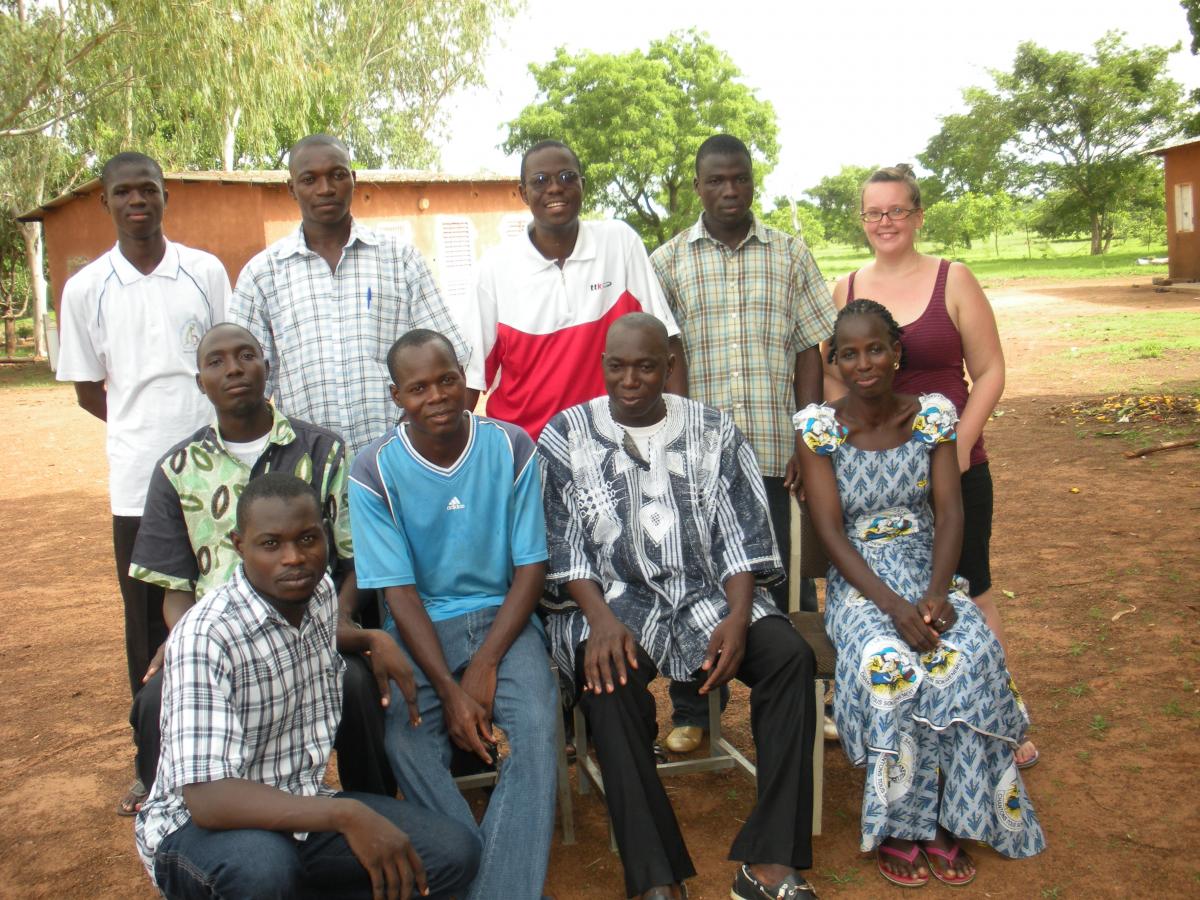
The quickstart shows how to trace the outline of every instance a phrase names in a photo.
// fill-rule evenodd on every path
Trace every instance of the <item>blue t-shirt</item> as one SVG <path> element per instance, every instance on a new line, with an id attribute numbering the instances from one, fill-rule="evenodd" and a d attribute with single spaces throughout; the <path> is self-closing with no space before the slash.
<path id="1" fill-rule="evenodd" d="M 540 475 L 533 441 L 516 425 L 467 413 L 470 435 L 465 449 L 456 463 L 445 469 L 424 459 L 411 445 L 404 422 L 365 448 L 354 460 L 349 485 L 350 514 L 358 585 L 364 589 L 415 585 L 430 617 L 435 622 L 501 604 L 511 585 L 514 567 L 546 561 L 547 551 Z"/>

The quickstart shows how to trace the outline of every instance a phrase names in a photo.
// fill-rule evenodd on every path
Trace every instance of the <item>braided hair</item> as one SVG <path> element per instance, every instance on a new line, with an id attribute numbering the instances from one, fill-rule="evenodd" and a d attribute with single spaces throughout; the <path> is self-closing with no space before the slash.
<path id="1" fill-rule="evenodd" d="M 840 310 L 835 320 L 833 332 L 829 340 L 828 362 L 832 365 L 836 359 L 837 347 L 836 333 L 838 327 L 845 318 L 856 316 L 875 316 L 882 320 L 887 329 L 892 343 L 901 341 L 903 330 L 898 324 L 888 309 L 881 304 L 873 300 L 865 298 L 858 298 L 848 304 Z M 900 365 L 903 366 L 903 347 L 901 347 Z"/>

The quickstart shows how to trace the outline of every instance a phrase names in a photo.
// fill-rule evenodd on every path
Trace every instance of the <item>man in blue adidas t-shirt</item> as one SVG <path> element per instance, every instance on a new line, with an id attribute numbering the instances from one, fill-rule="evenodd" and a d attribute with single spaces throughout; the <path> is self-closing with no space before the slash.
<path id="1" fill-rule="evenodd" d="M 451 743 L 490 762 L 498 741 L 493 721 L 504 733 L 510 750 L 500 764 L 500 779 L 480 828 L 484 848 L 478 875 L 467 898 L 499 897 L 534 900 L 542 894 L 554 817 L 556 704 L 550 666 L 541 631 L 531 617 L 542 591 L 547 556 L 540 476 L 533 442 L 520 427 L 467 412 L 465 380 L 451 344 L 439 333 L 419 328 L 399 338 L 388 353 L 392 399 L 405 412 L 400 424 L 358 454 L 352 467 L 349 499 L 359 587 L 384 589 L 389 614 L 385 624 L 414 662 L 421 722 L 413 729 L 404 714 L 389 715 L 385 744 L 404 797 L 475 827 L 475 819 L 450 775 Z M 392 707 L 404 710 L 398 696 Z"/>

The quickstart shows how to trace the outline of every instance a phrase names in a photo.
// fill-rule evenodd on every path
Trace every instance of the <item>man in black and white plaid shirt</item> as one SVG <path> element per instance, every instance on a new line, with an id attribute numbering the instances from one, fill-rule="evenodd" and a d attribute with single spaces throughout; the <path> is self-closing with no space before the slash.
<path id="1" fill-rule="evenodd" d="M 350 213 L 356 179 L 346 145 L 336 138 L 318 134 L 303 138 L 290 150 L 288 188 L 300 208 L 302 226 L 253 257 L 242 270 L 228 308 L 230 320 L 249 329 L 261 343 L 270 366 L 268 393 L 285 415 L 301 417 L 345 437 L 348 460 L 396 422 L 396 411 L 390 397 L 386 354 L 395 340 L 413 328 L 427 328 L 445 335 L 454 347 L 460 364 L 466 367 L 470 351 L 449 312 L 426 263 L 415 248 L 386 233 L 375 231 L 355 221 Z M 473 408 L 476 391 L 472 391 L 467 408 Z"/>
<path id="2" fill-rule="evenodd" d="M 337 599 L 326 569 L 327 542 L 317 495 L 307 483 L 287 473 L 269 473 L 249 482 L 238 504 L 234 546 L 243 560 L 231 579 L 186 612 L 168 637 L 163 682 L 162 746 L 157 778 L 135 824 L 137 848 L 153 882 L 169 898 L 224 896 L 265 897 L 322 896 L 407 898 L 428 888 L 429 896 L 448 896 L 469 886 L 478 866 L 480 843 L 472 831 L 444 816 L 383 795 L 333 792 L 323 781 L 339 718 L 343 663 L 336 650 Z M 418 720 L 411 670 L 401 685 L 414 725 Z"/>

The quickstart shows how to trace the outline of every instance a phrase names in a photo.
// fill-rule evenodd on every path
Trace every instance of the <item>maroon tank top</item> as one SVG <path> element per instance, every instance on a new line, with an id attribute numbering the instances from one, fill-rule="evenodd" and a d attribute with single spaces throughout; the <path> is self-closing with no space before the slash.
<path id="1" fill-rule="evenodd" d="M 910 394 L 941 393 L 953 402 L 960 414 L 965 407 L 969 391 L 965 375 L 961 337 L 946 308 L 945 291 L 950 261 L 943 259 L 940 263 L 932 295 L 923 313 L 913 322 L 902 328 L 903 363 L 893 382 L 896 391 Z M 971 450 L 970 464 L 974 466 L 987 461 L 982 433 Z M 856 272 L 849 275 L 847 304 L 855 299 L 854 283 Z"/>

